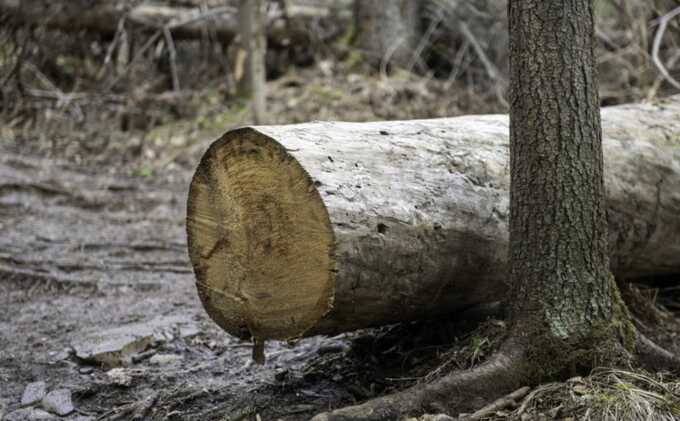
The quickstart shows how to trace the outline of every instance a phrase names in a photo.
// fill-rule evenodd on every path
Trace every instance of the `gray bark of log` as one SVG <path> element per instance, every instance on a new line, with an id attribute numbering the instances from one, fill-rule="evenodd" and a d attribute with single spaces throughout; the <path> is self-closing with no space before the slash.
<path id="1" fill-rule="evenodd" d="M 360 123 L 314 123 L 284 126 L 266 126 L 252 128 L 283 145 L 312 177 L 328 210 L 336 239 L 337 276 L 333 309 L 307 334 L 340 332 L 401 321 L 435 317 L 478 304 L 501 300 L 507 292 L 508 218 L 509 197 L 508 118 L 500 114 L 431 120 Z M 680 95 L 653 105 L 630 105 L 607 108 L 602 111 L 604 138 L 605 176 L 611 267 L 618 277 L 629 279 L 655 275 L 680 274 Z"/>

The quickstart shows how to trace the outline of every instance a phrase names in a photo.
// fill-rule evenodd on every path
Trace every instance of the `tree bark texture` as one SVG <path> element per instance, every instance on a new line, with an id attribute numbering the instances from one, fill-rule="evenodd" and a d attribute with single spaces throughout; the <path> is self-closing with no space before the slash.
<path id="1" fill-rule="evenodd" d="M 357 0 L 355 4 L 355 24 L 358 37 L 358 45 L 365 55 L 366 60 L 375 67 L 381 67 L 387 64 L 407 69 L 414 57 L 416 46 L 419 40 L 420 30 L 419 2 L 415 0 L 385 0 L 381 1 L 365 0 Z"/>
<path id="2" fill-rule="evenodd" d="M 209 148 L 196 171 L 189 195 L 187 224 L 190 253 L 204 307 L 226 331 L 242 337 L 283 338 L 316 333 L 332 334 L 364 327 L 439 316 L 482 303 L 494 302 L 506 297 L 508 276 L 509 162 L 507 116 L 489 115 L 430 120 L 363 123 L 321 123 L 243 128 L 227 133 Z M 652 105 L 628 105 L 604 109 L 605 158 L 610 254 L 613 273 L 624 278 L 680 273 L 680 96 Z M 551 216 L 532 209 L 538 223 Z M 586 218 L 579 211 L 573 218 Z M 539 147 L 536 153 L 548 153 Z"/>
<path id="3" fill-rule="evenodd" d="M 511 81 L 510 146 L 511 156 L 510 275 L 514 316 L 532 325 L 538 322 L 547 325 L 551 335 L 561 339 L 591 335 L 592 325 L 612 319 L 610 286 L 599 101 L 595 72 L 594 23 L 592 0 L 511 1 L 509 6 Z"/>

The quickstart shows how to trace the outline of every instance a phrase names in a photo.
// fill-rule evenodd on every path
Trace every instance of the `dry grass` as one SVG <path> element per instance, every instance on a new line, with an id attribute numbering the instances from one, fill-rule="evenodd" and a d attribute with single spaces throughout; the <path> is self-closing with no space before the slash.
<path id="1" fill-rule="evenodd" d="M 680 418 L 680 382 L 665 379 L 662 375 L 652 375 L 637 371 L 629 371 L 617 369 L 598 369 L 585 378 L 574 378 L 562 383 L 553 383 L 542 385 L 531 392 L 517 409 L 496 419 L 523 420 L 546 419 L 596 421 L 672 421 Z"/>

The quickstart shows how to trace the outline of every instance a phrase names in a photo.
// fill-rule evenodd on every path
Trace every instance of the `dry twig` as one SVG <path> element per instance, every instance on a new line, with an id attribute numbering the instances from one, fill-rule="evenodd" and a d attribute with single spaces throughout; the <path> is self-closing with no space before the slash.
<path id="1" fill-rule="evenodd" d="M 530 389 L 527 385 L 503 397 L 496 400 L 490 404 L 473 413 L 473 414 L 466 418 L 466 420 L 479 420 L 489 416 L 502 409 L 516 406 L 518 400 L 524 398 L 529 393 Z"/>
<path id="2" fill-rule="evenodd" d="M 652 50 L 652 59 L 654 64 L 667 81 L 676 88 L 680 90 L 680 82 L 672 77 L 659 57 L 659 52 L 664 33 L 665 33 L 669 22 L 674 18 L 680 14 L 680 6 L 674 9 L 670 12 L 658 19 L 659 26 L 654 38 Z"/>

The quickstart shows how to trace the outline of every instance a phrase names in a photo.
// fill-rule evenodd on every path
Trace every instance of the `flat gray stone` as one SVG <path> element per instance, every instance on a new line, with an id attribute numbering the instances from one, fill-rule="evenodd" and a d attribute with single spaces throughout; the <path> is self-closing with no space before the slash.
<path id="1" fill-rule="evenodd" d="M 21 406 L 28 406 L 39 402 L 43 399 L 47 392 L 47 384 L 43 381 L 39 381 L 37 382 L 29 383 L 25 388 L 21 400 Z"/>
<path id="2" fill-rule="evenodd" d="M 3 419 L 5 421 L 53 421 L 59 419 L 51 414 L 47 412 L 40 409 L 34 408 L 24 408 L 12 412 L 6 415 Z"/>
<path id="3" fill-rule="evenodd" d="M 150 364 L 155 365 L 167 365 L 175 363 L 184 359 L 181 355 L 171 354 L 158 354 L 152 356 L 149 361 Z"/>
<path id="4" fill-rule="evenodd" d="M 134 324 L 111 329 L 106 331 L 79 338 L 72 342 L 75 354 L 79 358 L 86 361 L 99 363 L 107 367 L 118 367 L 130 364 L 132 355 L 142 352 L 154 343 L 154 335 L 153 330 L 147 326 L 138 324 Z"/>
<path id="5" fill-rule="evenodd" d="M 61 416 L 64 416 L 69 414 L 75 410 L 72 402 L 71 391 L 67 389 L 56 389 L 47 394 L 42 400 L 42 407 L 46 410 Z"/>
<path id="6" fill-rule="evenodd" d="M 173 339 L 175 331 L 188 337 L 197 333 L 196 323 L 188 316 L 182 315 L 180 316 L 169 316 L 156 318 L 144 323 L 136 323 L 122 326 L 81 336 L 73 340 L 71 344 L 77 357 L 83 360 L 100 364 L 108 368 L 121 367 L 132 364 L 132 356 L 141 353 L 156 343 L 161 343 Z"/>
<path id="7" fill-rule="evenodd" d="M 188 325 L 180 326 L 179 329 L 179 334 L 180 338 L 185 339 L 189 339 L 193 338 L 197 336 L 202 332 L 197 324 L 186 324 Z"/>

